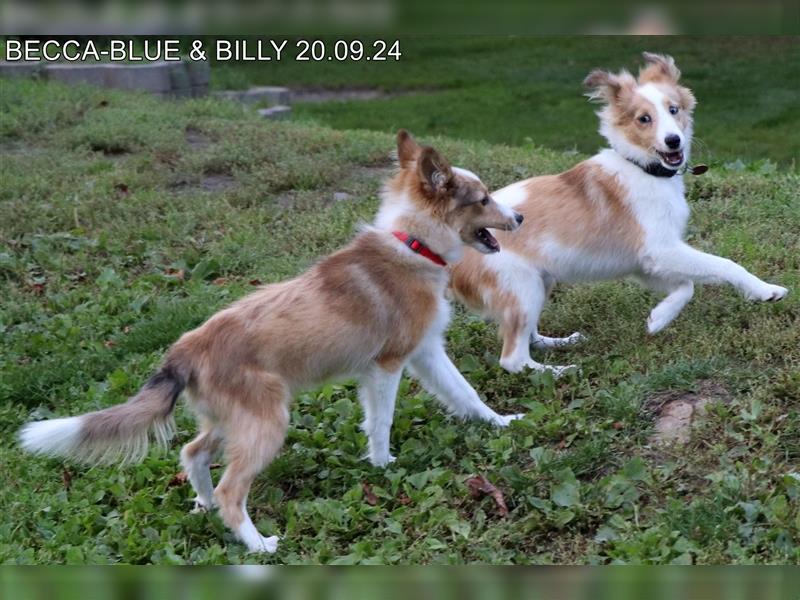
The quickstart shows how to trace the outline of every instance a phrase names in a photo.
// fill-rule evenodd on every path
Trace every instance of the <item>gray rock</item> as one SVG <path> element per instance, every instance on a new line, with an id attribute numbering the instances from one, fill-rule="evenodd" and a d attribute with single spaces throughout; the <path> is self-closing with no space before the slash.
<path id="1" fill-rule="evenodd" d="M 190 75 L 187 68 L 186 63 L 180 62 L 182 63 L 171 63 L 170 75 L 171 85 L 171 92 L 174 97 L 190 97 L 192 94 L 192 85 Z"/>
<path id="2" fill-rule="evenodd" d="M 231 90 L 225 90 L 223 91 L 216 91 L 211 94 L 215 97 L 226 100 L 235 101 L 240 101 L 241 91 Z"/>
<path id="3" fill-rule="evenodd" d="M 289 88 L 274 86 L 262 86 L 260 87 L 254 87 L 240 93 L 240 101 L 250 104 L 265 103 L 273 105 L 288 105 L 292 99 Z"/>
<path id="4" fill-rule="evenodd" d="M 37 62 L 18 62 L 0 61 L 0 77 L 6 77 L 10 78 L 17 77 L 32 77 L 41 72 L 41 64 Z"/>
<path id="5" fill-rule="evenodd" d="M 192 86 L 204 86 L 208 87 L 210 80 L 210 65 L 208 61 L 185 61 L 184 64 L 189 76 Z"/>
<path id="6" fill-rule="evenodd" d="M 61 63 L 52 63 L 43 66 L 44 77 L 49 80 L 56 81 L 71 85 L 83 83 L 99 86 L 105 86 L 107 82 L 106 77 L 107 72 L 111 70 L 111 65 L 103 64 L 83 64 Z"/>
<path id="7" fill-rule="evenodd" d="M 159 94 L 170 94 L 173 89 L 173 72 L 183 71 L 188 89 L 188 76 L 180 63 L 161 61 L 139 65 L 133 64 L 116 64 L 107 69 L 106 86 L 119 89 L 144 91 Z M 180 79 L 180 74 L 175 76 Z"/>
<path id="8" fill-rule="evenodd" d="M 291 106 L 279 105 L 268 108 L 258 110 L 258 113 L 261 117 L 269 119 L 283 119 L 287 118 L 291 116 Z"/>

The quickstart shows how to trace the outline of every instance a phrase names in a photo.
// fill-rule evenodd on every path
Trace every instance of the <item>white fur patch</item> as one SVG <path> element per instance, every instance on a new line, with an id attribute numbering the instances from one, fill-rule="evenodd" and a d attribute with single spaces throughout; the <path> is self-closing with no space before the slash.
<path id="1" fill-rule="evenodd" d="M 512 184 L 492 193 L 492 197 L 501 205 L 513 208 L 514 207 L 527 199 L 529 195 L 527 189 L 528 180 L 524 180 Z"/>
<path id="2" fill-rule="evenodd" d="M 625 199 L 645 234 L 645 253 L 654 248 L 670 246 L 681 242 L 689 217 L 689 208 L 684 197 L 684 182 L 682 177 L 660 178 L 647 175 L 642 169 L 626 160 L 614 150 L 606 149 L 591 159 L 602 167 L 607 173 L 617 176 L 620 181 L 624 181 L 630 192 Z"/>
<path id="3" fill-rule="evenodd" d="M 451 167 L 453 172 L 462 176 L 466 178 L 471 179 L 476 181 L 480 181 L 480 178 L 476 174 L 469 170 L 463 168 L 457 167 Z"/>
<path id="4" fill-rule="evenodd" d="M 82 422 L 80 417 L 69 417 L 27 423 L 19 432 L 20 445 L 27 451 L 32 453 L 53 456 L 71 456 L 79 445 Z"/>

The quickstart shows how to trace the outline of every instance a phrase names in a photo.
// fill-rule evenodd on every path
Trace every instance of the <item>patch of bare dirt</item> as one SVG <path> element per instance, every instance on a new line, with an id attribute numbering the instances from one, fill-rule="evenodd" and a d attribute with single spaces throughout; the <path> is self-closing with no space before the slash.
<path id="1" fill-rule="evenodd" d="M 704 380 L 698 384 L 697 390 L 692 392 L 678 391 L 670 391 L 657 394 L 649 399 L 648 404 L 656 418 L 654 435 L 649 439 L 652 444 L 660 446 L 675 444 L 683 445 L 691 442 L 693 429 L 698 421 L 706 414 L 709 405 L 716 402 L 727 402 L 730 397 L 729 391 L 721 384 L 712 380 Z"/>
<path id="2" fill-rule="evenodd" d="M 231 186 L 235 183 L 235 179 L 233 176 L 224 174 L 215 174 L 211 175 L 207 175 L 203 177 L 200 183 L 200 187 L 205 191 L 210 191 L 215 192 L 224 190 Z"/>
<path id="3" fill-rule="evenodd" d="M 183 179 L 176 181 L 168 186 L 173 192 L 184 193 L 189 193 L 194 191 L 217 192 L 221 192 L 233 186 L 236 182 L 234 177 L 226 174 L 207 174 L 202 177 L 199 182 L 193 182 Z"/>
<path id="4" fill-rule="evenodd" d="M 185 138 L 190 147 L 197 149 L 204 148 L 211 144 L 211 139 L 199 129 L 190 126 L 185 129 Z"/>

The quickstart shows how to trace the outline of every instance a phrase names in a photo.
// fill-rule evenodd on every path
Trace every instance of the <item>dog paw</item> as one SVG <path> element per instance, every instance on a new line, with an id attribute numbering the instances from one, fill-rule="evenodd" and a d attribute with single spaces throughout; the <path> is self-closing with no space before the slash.
<path id="1" fill-rule="evenodd" d="M 763 302 L 770 302 L 780 300 L 787 295 L 788 289 L 781 286 L 770 284 L 765 284 L 751 291 L 746 295 L 749 300 Z"/>
<path id="2" fill-rule="evenodd" d="M 577 365 L 544 365 L 531 360 L 524 365 L 532 370 L 540 372 L 548 372 L 552 374 L 554 378 L 559 378 L 567 372 L 570 371 L 578 371 L 579 369 Z"/>
<path id="3" fill-rule="evenodd" d="M 257 536 L 259 537 L 246 542 L 249 552 L 254 553 L 267 553 L 272 554 L 276 552 L 278 547 L 279 537 L 275 536 L 266 537 L 262 536 Z"/>
<path id="4" fill-rule="evenodd" d="M 525 415 L 523 412 L 518 414 L 500 415 L 499 414 L 495 415 L 493 421 L 496 426 L 501 427 L 507 427 L 512 421 L 522 419 Z"/>
<path id="5" fill-rule="evenodd" d="M 653 311 L 649 316 L 647 320 L 647 328 L 648 334 L 653 335 L 664 329 L 674 319 L 674 315 L 660 314 L 655 311 Z"/>
<path id="6" fill-rule="evenodd" d="M 208 502 L 204 501 L 198 496 L 193 499 L 194 505 L 190 512 L 192 514 L 206 513 L 211 511 L 216 508 L 216 504 L 213 502 Z"/>
<path id="7" fill-rule="evenodd" d="M 379 468 L 385 467 L 390 464 L 396 461 L 396 457 L 390 454 L 388 454 L 381 456 L 368 456 L 367 458 L 372 465 Z"/>
<path id="8" fill-rule="evenodd" d="M 575 332 L 568 336 L 559 338 L 537 335 L 532 336 L 532 345 L 538 349 L 549 349 L 560 348 L 573 345 L 584 341 L 588 338 L 579 332 Z"/>

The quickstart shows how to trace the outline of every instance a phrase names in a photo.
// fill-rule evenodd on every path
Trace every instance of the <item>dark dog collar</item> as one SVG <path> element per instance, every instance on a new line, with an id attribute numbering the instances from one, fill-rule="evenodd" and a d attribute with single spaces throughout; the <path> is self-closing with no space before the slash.
<path id="1" fill-rule="evenodd" d="M 700 175 L 704 173 L 708 170 L 708 166 L 704 164 L 699 164 L 691 167 L 687 164 L 679 169 L 670 169 L 665 167 L 659 162 L 648 163 L 644 166 L 634 160 L 624 157 L 630 162 L 640 168 L 649 175 L 662 178 L 670 178 L 678 174 L 682 174 L 687 172 L 693 175 Z"/>
<path id="2" fill-rule="evenodd" d="M 628 161 L 642 169 L 646 173 L 649 175 L 662 178 L 670 178 L 679 173 L 679 169 L 670 169 L 665 167 L 659 162 L 648 163 L 648 164 L 644 166 L 637 162 L 626 157 Z"/>

